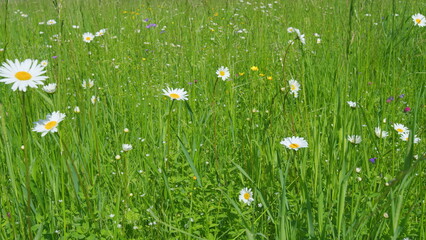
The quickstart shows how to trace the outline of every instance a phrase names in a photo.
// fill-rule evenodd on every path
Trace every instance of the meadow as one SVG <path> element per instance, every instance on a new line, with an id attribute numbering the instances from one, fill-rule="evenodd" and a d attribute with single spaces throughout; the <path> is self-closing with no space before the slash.
<path id="1" fill-rule="evenodd" d="M 0 239 L 406 239 L 426 239 L 426 113 L 426 18 L 426 2 L 417 1 L 329 0 L 234 0 L 181 0 L 177 1 L 117 0 L 28 0 L 1 0 L 0 6 Z"/>

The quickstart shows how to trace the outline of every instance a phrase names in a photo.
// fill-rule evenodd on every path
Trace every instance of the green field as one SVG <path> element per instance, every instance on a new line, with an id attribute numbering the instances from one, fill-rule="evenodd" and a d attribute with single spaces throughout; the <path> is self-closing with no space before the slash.
<path id="1" fill-rule="evenodd" d="M 426 14 L 426 2 L 387 0 L 264 0 L 260 1 L 192 0 L 167 1 L 129 0 L 0 0 L 0 239 L 411 239 L 426 239 L 426 26 L 426 19 L 416 13 Z M 294 136 L 305 140 L 289 140 Z M 38 65 L 47 59 L 47 66 Z M 43 85 L 57 84 L 47 89 Z"/>

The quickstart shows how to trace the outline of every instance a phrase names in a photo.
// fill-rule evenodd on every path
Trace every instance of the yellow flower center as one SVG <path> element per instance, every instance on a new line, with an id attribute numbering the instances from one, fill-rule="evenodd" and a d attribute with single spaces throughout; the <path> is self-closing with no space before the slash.
<path id="1" fill-rule="evenodd" d="M 220 76 L 224 76 L 225 74 L 225 72 L 224 71 L 220 71 L 219 74 Z"/>
<path id="2" fill-rule="evenodd" d="M 19 71 L 21 72 L 17 72 L 15 75 L 15 77 L 19 80 L 24 81 L 29 80 L 33 77 L 32 76 L 30 73 L 23 71 Z"/>
<path id="3" fill-rule="evenodd" d="M 57 126 L 57 122 L 55 121 L 51 121 L 49 122 L 45 125 L 45 129 L 50 130 L 56 126 Z"/>
<path id="4" fill-rule="evenodd" d="M 86 37 L 85 39 L 88 41 L 92 40 L 91 39 L 91 37 Z"/>
<path id="5" fill-rule="evenodd" d="M 293 143 L 289 145 L 289 147 L 295 149 L 300 147 L 300 145 L 295 143 Z"/>
<path id="6" fill-rule="evenodd" d="M 417 24 L 420 24 L 421 23 L 421 19 L 417 19 L 415 20 Z"/>
<path id="7" fill-rule="evenodd" d="M 293 92 L 296 88 L 296 86 L 295 85 L 291 85 L 290 87 L 292 91 L 293 89 Z"/>
<path id="8" fill-rule="evenodd" d="M 404 130 L 400 128 L 395 130 L 399 132 L 404 132 Z"/>
<path id="9" fill-rule="evenodd" d="M 180 98 L 180 95 L 175 93 L 171 93 L 169 96 L 174 99 L 176 99 Z"/>
<path id="10" fill-rule="evenodd" d="M 243 195 L 244 199 L 249 200 L 250 196 L 250 193 L 246 193 Z"/>

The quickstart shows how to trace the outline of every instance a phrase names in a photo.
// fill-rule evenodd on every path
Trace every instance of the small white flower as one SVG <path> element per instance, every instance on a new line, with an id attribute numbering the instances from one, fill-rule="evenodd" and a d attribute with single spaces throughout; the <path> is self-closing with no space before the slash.
<path id="1" fill-rule="evenodd" d="M 354 135 L 349 135 L 351 136 L 347 136 L 348 141 L 354 144 L 360 144 L 362 140 L 361 137 L 362 136 Z"/>
<path id="2" fill-rule="evenodd" d="M 316 42 L 318 43 L 316 44 L 320 44 L 321 42 L 321 38 L 317 38 Z"/>
<path id="3" fill-rule="evenodd" d="M 97 31 L 95 35 L 97 36 L 95 37 L 99 37 L 104 35 L 106 31 L 106 29 L 103 29 L 99 30 L 98 33 Z"/>
<path id="4" fill-rule="evenodd" d="M 91 33 L 89 32 L 87 32 L 83 34 L 83 41 L 89 43 L 93 40 L 95 36 Z"/>
<path id="5" fill-rule="evenodd" d="M 120 155 L 116 155 L 115 158 L 116 160 L 120 160 L 121 158 L 121 156 Z"/>
<path id="6" fill-rule="evenodd" d="M 375 133 L 378 138 L 386 138 L 388 136 L 388 132 L 386 131 L 382 131 L 380 127 L 376 127 L 375 129 Z"/>
<path id="7" fill-rule="evenodd" d="M 419 13 L 418 13 L 414 15 L 413 14 L 412 18 L 414 22 L 414 24 L 420 27 L 422 27 L 426 26 L 426 20 L 425 16 Z"/>
<path id="8" fill-rule="evenodd" d="M 48 65 L 48 60 L 44 60 L 40 62 L 41 67 L 42 66 L 45 67 Z"/>
<path id="9" fill-rule="evenodd" d="M 301 148 L 307 148 L 308 146 L 308 142 L 302 137 L 298 137 L 292 136 L 294 137 L 288 137 L 283 139 L 280 143 L 289 149 L 295 150 L 296 151 Z"/>
<path id="10" fill-rule="evenodd" d="M 289 33 L 293 33 L 295 31 L 293 27 L 289 27 L 288 29 L 287 27 L 287 32 Z"/>
<path id="11" fill-rule="evenodd" d="M 241 201 L 248 205 L 250 205 L 253 200 L 254 202 L 252 190 L 247 188 L 243 188 L 240 192 L 239 199 Z"/>
<path id="12" fill-rule="evenodd" d="M 48 25 L 52 25 L 56 24 L 56 21 L 52 19 L 50 20 L 49 20 L 45 23 Z"/>
<path id="13" fill-rule="evenodd" d="M 81 28 L 77 25 L 72 25 L 72 28 L 77 29 Z"/>
<path id="14" fill-rule="evenodd" d="M 43 88 L 42 88 L 45 92 L 50 93 L 54 93 L 56 90 L 57 85 L 56 83 L 53 83 L 43 86 Z"/>
<path id="15" fill-rule="evenodd" d="M 89 79 L 86 81 L 87 80 L 83 80 L 82 85 L 83 88 L 85 89 L 89 88 L 89 89 L 93 87 L 94 85 L 94 80 Z"/>
<path id="16" fill-rule="evenodd" d="M 114 214 L 110 214 L 109 217 L 112 218 L 116 215 Z"/>
<path id="17" fill-rule="evenodd" d="M 409 130 L 406 126 L 402 125 L 404 124 L 395 123 L 394 122 L 393 127 L 398 133 L 398 134 L 402 134 L 410 131 Z"/>
<path id="18" fill-rule="evenodd" d="M 165 95 L 169 97 L 173 100 L 188 100 L 187 96 L 188 96 L 186 91 L 183 88 L 179 89 L 174 89 L 166 88 L 168 89 L 163 89 L 163 95 Z"/>
<path id="19" fill-rule="evenodd" d="M 91 100 L 92 104 L 94 104 L 100 100 L 99 97 L 93 96 L 92 95 Z"/>
<path id="20" fill-rule="evenodd" d="M 132 150 L 133 148 L 131 144 L 122 144 L 122 147 L 123 151 L 127 152 L 128 151 Z"/>
<path id="21" fill-rule="evenodd" d="M 354 170 L 358 173 L 362 172 L 361 171 L 361 168 L 358 167 Z"/>
<path id="22" fill-rule="evenodd" d="M 298 96 L 298 91 L 300 91 L 300 83 L 297 81 L 293 79 L 292 79 L 288 81 L 290 88 L 290 94 L 293 94 L 296 99 Z"/>
<path id="23" fill-rule="evenodd" d="M 400 139 L 404 141 L 409 141 L 409 134 L 411 133 L 407 132 L 404 132 L 400 134 Z M 413 142 L 416 144 L 419 142 L 420 142 L 421 139 L 416 136 L 418 135 L 415 135 L 414 138 Z"/>
<path id="24" fill-rule="evenodd" d="M 126 133 L 130 132 L 129 131 L 129 129 L 128 128 L 124 128 L 123 132 L 124 131 Z"/>
<path id="25" fill-rule="evenodd" d="M 80 109 L 77 105 L 74 109 L 75 114 L 76 113 L 80 113 Z"/>
<path id="26" fill-rule="evenodd" d="M 228 79 L 230 77 L 230 73 L 228 68 L 226 67 L 221 66 L 216 72 L 216 73 L 218 77 L 219 78 L 220 78 L 224 81 Z"/>
<path id="27" fill-rule="evenodd" d="M 46 119 L 40 120 L 39 121 L 34 123 L 35 125 L 33 129 L 32 128 L 33 131 L 42 133 L 41 136 L 43 137 L 49 132 L 53 133 L 58 131 L 57 127 L 60 122 L 64 119 L 66 115 L 57 111 L 47 115 Z"/>
<path id="28" fill-rule="evenodd" d="M 352 108 L 356 108 L 358 104 L 356 102 L 348 101 L 347 100 L 347 104 Z"/>

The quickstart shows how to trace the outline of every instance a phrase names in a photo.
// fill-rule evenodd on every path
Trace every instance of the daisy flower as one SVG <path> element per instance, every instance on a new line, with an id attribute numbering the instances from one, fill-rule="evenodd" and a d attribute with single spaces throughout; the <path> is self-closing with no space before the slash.
<path id="1" fill-rule="evenodd" d="M 305 139 L 301 137 L 297 137 L 293 136 L 294 137 L 288 137 L 283 139 L 280 143 L 281 144 L 288 148 L 288 149 L 292 149 L 296 151 L 300 148 L 306 148 L 308 147 L 308 143 Z"/>
<path id="2" fill-rule="evenodd" d="M 188 100 L 187 95 L 187 93 L 183 88 L 179 89 L 174 89 L 166 88 L 168 89 L 163 89 L 164 94 L 162 95 L 165 95 L 169 97 L 173 100 Z"/>
<path id="3" fill-rule="evenodd" d="M 378 138 L 386 138 L 388 136 L 388 132 L 386 131 L 381 130 L 381 128 L 380 127 L 376 127 L 375 129 L 375 133 Z"/>
<path id="4" fill-rule="evenodd" d="M 48 25 L 52 25 L 56 24 L 56 21 L 52 19 L 50 20 L 49 20 L 45 23 Z"/>
<path id="5" fill-rule="evenodd" d="M 413 14 L 412 18 L 414 22 L 414 24 L 420 26 L 418 27 L 422 27 L 426 26 L 426 20 L 425 16 L 419 13 L 414 15 Z"/>
<path id="6" fill-rule="evenodd" d="M 362 140 L 361 137 L 362 136 L 354 135 L 349 135 L 347 138 L 348 141 L 354 144 L 360 144 Z"/>
<path id="7" fill-rule="evenodd" d="M 240 192 L 239 199 L 241 201 L 248 205 L 250 205 L 253 200 L 254 202 L 252 190 L 247 188 L 243 188 Z"/>
<path id="8" fill-rule="evenodd" d="M 218 77 L 218 78 L 222 78 L 223 81 L 227 80 L 230 76 L 229 69 L 226 67 L 221 66 L 216 72 L 216 73 Z"/>
<path id="9" fill-rule="evenodd" d="M 400 134 L 400 139 L 404 141 L 409 141 L 409 132 L 402 132 L 404 133 Z M 414 136 L 414 141 L 413 141 L 416 145 L 421 139 L 417 137 L 417 135 Z"/>
<path id="10" fill-rule="evenodd" d="M 95 35 L 97 36 L 95 37 L 99 37 L 104 35 L 106 31 L 106 29 L 103 29 L 99 30 L 98 33 L 97 31 Z"/>
<path id="11" fill-rule="evenodd" d="M 43 88 L 42 88 L 45 92 L 50 93 L 54 93 L 56 90 L 57 85 L 56 83 L 53 83 L 43 86 Z"/>
<path id="12" fill-rule="evenodd" d="M 356 108 L 357 107 L 357 103 L 356 102 L 348 101 L 347 100 L 347 104 L 352 108 Z"/>
<path id="13" fill-rule="evenodd" d="M 128 151 L 132 150 L 133 148 L 131 144 L 122 144 L 122 147 L 123 151 L 127 152 Z"/>
<path id="14" fill-rule="evenodd" d="M 43 81 L 49 77 L 41 75 L 46 72 L 43 67 L 39 64 L 37 60 L 26 59 L 25 61 L 21 62 L 17 60 L 14 62 L 10 60 L 5 60 L 8 62 L 3 64 L 0 68 L 0 77 L 3 77 L 5 79 L 0 79 L 0 82 L 3 82 L 7 84 L 13 83 L 12 90 L 15 91 L 18 89 L 25 92 L 28 86 L 32 88 L 37 88 L 37 85 L 43 85 Z"/>
<path id="15" fill-rule="evenodd" d="M 91 33 L 89 32 L 87 32 L 83 34 L 83 41 L 89 43 L 93 40 L 95 36 Z"/>
<path id="16" fill-rule="evenodd" d="M 88 88 L 92 88 L 94 85 L 94 81 L 90 79 L 86 80 L 88 81 L 84 80 L 83 79 L 82 86 L 84 89 Z"/>
<path id="17" fill-rule="evenodd" d="M 39 121 L 34 123 L 35 125 L 33 129 L 32 130 L 36 132 L 42 133 L 41 136 L 43 137 L 49 132 L 53 133 L 58 131 L 57 128 L 58 124 L 64 119 L 66 115 L 58 111 L 47 115 L 46 119 L 40 120 Z"/>
<path id="18" fill-rule="evenodd" d="M 289 27 L 288 29 L 287 27 L 287 32 L 289 33 L 293 33 L 295 31 L 293 27 Z"/>
<path id="19" fill-rule="evenodd" d="M 41 67 L 42 66 L 45 67 L 48 65 L 48 60 L 44 60 L 40 62 Z"/>
<path id="20" fill-rule="evenodd" d="M 409 129 L 402 124 L 396 123 L 394 123 L 393 126 L 394 129 L 400 134 L 407 132 L 409 132 Z"/>
<path id="21" fill-rule="evenodd" d="M 288 81 L 290 88 L 291 92 L 290 93 L 294 95 L 294 97 L 298 98 L 298 91 L 300 90 L 300 86 L 299 82 L 293 79 L 292 79 Z"/>

